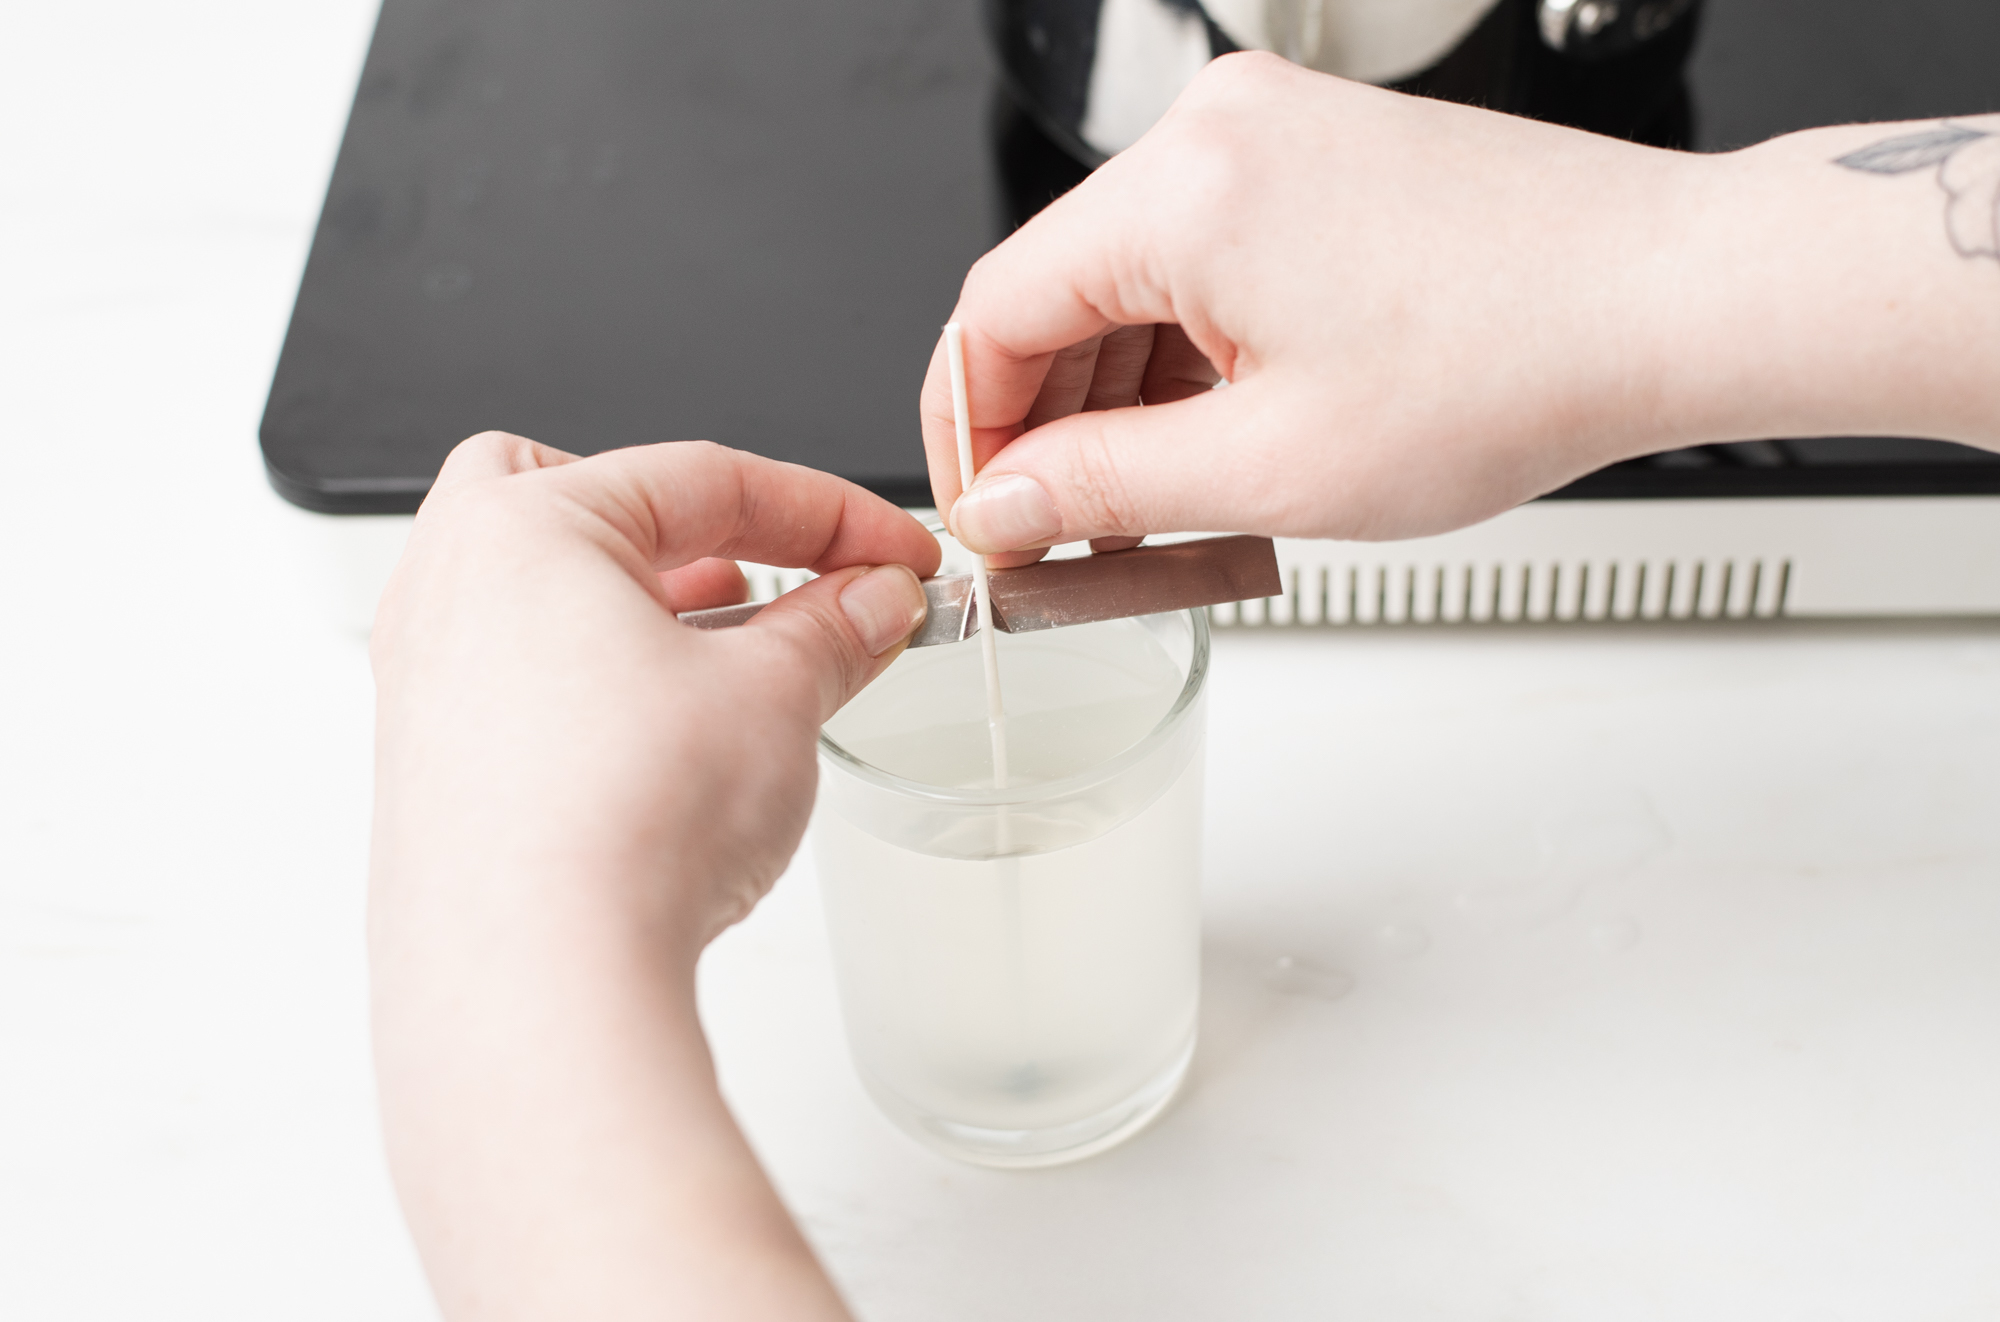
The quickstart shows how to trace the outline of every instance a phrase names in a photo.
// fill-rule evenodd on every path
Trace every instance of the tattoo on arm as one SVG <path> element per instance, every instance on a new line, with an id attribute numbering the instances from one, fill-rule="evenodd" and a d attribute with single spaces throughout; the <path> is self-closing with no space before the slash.
<path id="1" fill-rule="evenodd" d="M 1885 139 L 1836 159 L 1834 164 L 1856 171 L 1882 175 L 1904 174 L 1935 167 L 1937 182 L 1947 196 L 1945 215 L 1947 234 L 1957 254 L 1969 259 L 1983 257 L 2000 261 L 2000 122 L 1984 129 L 1946 120 L 1935 128 Z"/>

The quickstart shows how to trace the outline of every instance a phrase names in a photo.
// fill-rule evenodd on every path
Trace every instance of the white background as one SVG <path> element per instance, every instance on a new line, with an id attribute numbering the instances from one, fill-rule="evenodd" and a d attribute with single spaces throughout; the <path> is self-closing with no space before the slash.
<path id="1" fill-rule="evenodd" d="M 1538 628 L 1222 636 L 1213 686 L 1205 1038 L 1190 1091 L 1155 1129 L 1108 1157 L 1057 1172 L 1005 1175 L 962 1168 L 912 1146 L 872 1112 L 845 1064 L 809 864 L 706 961 L 703 984 L 727 1091 L 828 1263 L 866 1318 L 1217 1319 L 1991 1319 L 2000 1297 L 2000 628 L 1966 625 Z M 362 937 L 370 693 L 364 648 L 329 623 L 296 558 L 296 518 L 265 487 L 254 442 L 257 418 L 374 12 L 366 3 L 16 5 L 0 39 L 0 454 L 0 1319 L 401 1319 L 433 1315 L 378 1153 L 368 1074 Z"/>

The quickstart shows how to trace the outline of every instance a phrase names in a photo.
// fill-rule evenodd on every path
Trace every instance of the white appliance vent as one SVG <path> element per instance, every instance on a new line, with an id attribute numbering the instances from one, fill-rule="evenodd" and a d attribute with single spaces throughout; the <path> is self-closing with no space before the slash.
<path id="1" fill-rule="evenodd" d="M 1384 561 L 1303 560 L 1288 554 L 1280 558 L 1287 594 L 1211 609 L 1211 621 L 1218 626 L 1253 626 L 1560 622 L 1772 618 L 1786 614 L 1792 561 L 1762 558 L 1430 565 Z"/>

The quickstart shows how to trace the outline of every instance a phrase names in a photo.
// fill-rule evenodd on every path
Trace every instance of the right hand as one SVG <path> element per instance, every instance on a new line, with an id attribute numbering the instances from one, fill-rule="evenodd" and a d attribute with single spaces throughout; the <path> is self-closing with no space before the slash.
<path id="1" fill-rule="evenodd" d="M 987 553 L 1194 528 L 1359 540 L 1441 533 L 1502 511 L 1616 459 L 1689 442 L 1654 407 L 1657 365 L 1671 356 L 1675 274 L 1647 256 L 1671 251 L 1700 210 L 1703 160 L 1495 113 L 1401 95 L 1302 70 L 1272 56 L 1245 54 L 1213 61 L 1151 132 L 980 260 L 967 278 L 953 318 L 964 324 L 979 481 L 961 501 L 944 351 L 934 355 L 921 405 L 935 499 L 962 543 Z"/>

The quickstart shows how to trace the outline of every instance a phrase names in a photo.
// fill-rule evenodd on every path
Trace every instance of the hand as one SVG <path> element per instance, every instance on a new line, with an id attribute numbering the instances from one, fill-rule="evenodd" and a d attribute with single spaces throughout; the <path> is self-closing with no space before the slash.
<path id="1" fill-rule="evenodd" d="M 1519 119 L 1396 94 L 1309 72 L 1267 55 L 1214 61 L 1154 130 L 987 255 L 968 276 L 954 318 L 965 325 L 979 480 L 970 499 L 953 507 L 959 493 L 942 356 L 934 359 L 922 403 L 935 496 L 960 538 L 978 550 L 1002 550 L 1086 537 L 1193 528 L 1385 539 L 1440 531 L 1501 511 L 1641 442 L 1617 404 L 1648 389 L 1645 348 L 1606 316 L 1572 316 L 1579 291 L 1607 310 L 1646 296 L 1625 256 L 1666 243 L 1685 225 L 1686 158 Z"/>
<path id="2" fill-rule="evenodd" d="M 372 642 L 379 689 L 377 799 L 370 920 L 378 1065 L 392 1171 L 447 1317 L 842 1317 L 841 1308 L 720 1103 L 694 1011 L 693 967 L 703 945 L 763 895 L 797 847 L 813 800 L 817 727 L 893 658 L 925 610 L 917 576 L 937 567 L 936 540 L 909 516 L 837 478 L 700 443 L 657 445 L 580 460 L 517 437 L 488 433 L 454 450 L 422 511 L 379 613 Z M 739 629 L 703 632 L 678 624 L 673 612 L 742 600 L 736 556 L 821 572 Z"/>
<path id="3" fill-rule="evenodd" d="M 749 910 L 791 858 L 811 807 L 818 726 L 889 663 L 925 610 L 917 575 L 936 569 L 936 540 L 907 514 L 827 475 L 695 442 L 625 450 L 582 461 L 523 439 L 490 433 L 460 445 L 443 468 L 383 602 L 372 640 L 380 693 L 378 863 L 390 871 L 545 868 L 638 884 L 676 937 L 698 947 Z M 679 625 L 673 613 L 744 600 L 745 584 L 731 557 L 812 568 L 823 575 L 732 631 L 701 631 Z"/>
<path id="4" fill-rule="evenodd" d="M 961 500 L 944 356 L 934 355 L 921 402 L 934 495 L 962 543 L 985 553 L 1183 529 L 1372 540 L 1433 534 L 1480 520 L 1621 458 L 1724 439 L 1841 433 L 1927 435 L 1986 444 L 2000 440 L 2000 392 L 1989 364 L 2000 322 L 2000 290 L 1937 242 L 1921 174 L 1902 192 L 1831 164 L 1840 153 L 1884 136 L 1882 126 L 1815 131 L 1723 157 L 1666 152 L 1496 113 L 1391 93 L 1299 69 L 1270 55 L 1236 54 L 1211 63 L 1154 129 L 982 259 L 967 278 L 953 318 L 964 325 L 978 481 Z"/>

